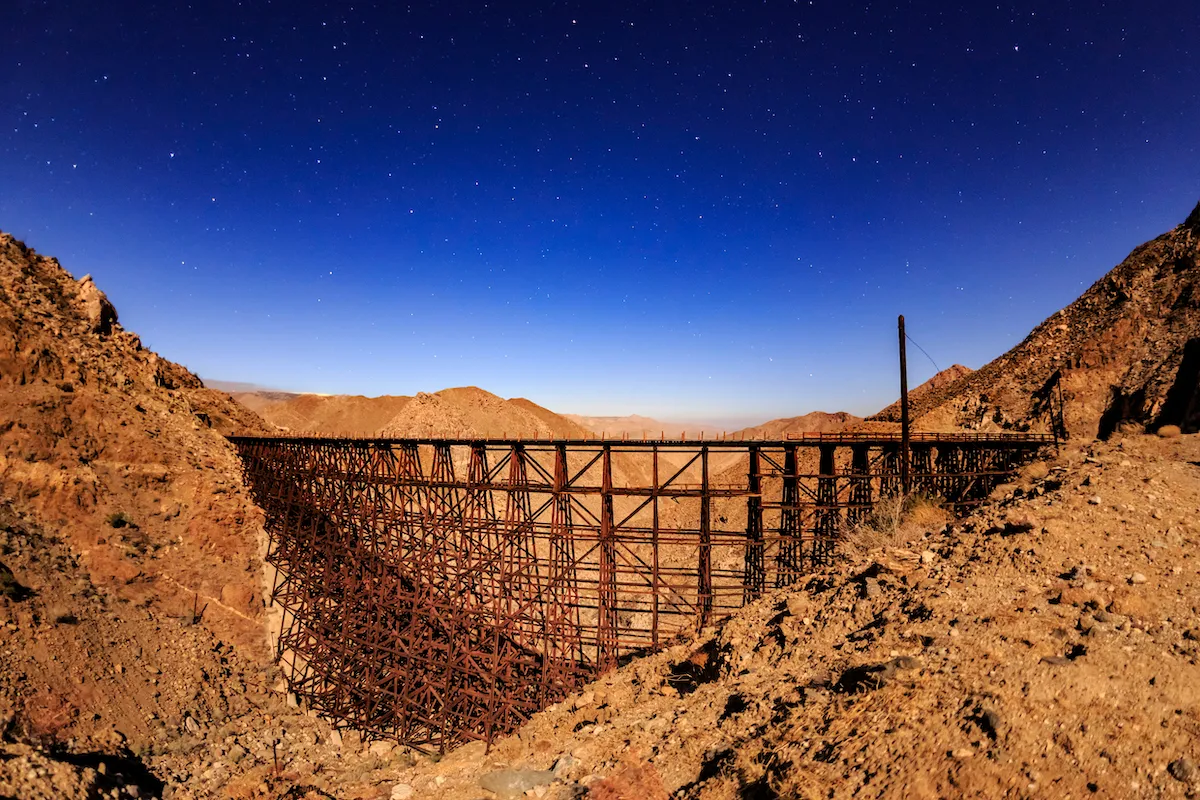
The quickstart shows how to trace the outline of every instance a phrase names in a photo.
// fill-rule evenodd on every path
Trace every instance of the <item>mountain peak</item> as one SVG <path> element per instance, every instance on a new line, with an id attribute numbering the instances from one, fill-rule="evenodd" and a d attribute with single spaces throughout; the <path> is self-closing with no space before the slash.
<path id="1" fill-rule="evenodd" d="M 1200 203 L 1199 201 L 1183 224 L 1183 228 L 1192 232 L 1193 234 L 1200 235 Z"/>

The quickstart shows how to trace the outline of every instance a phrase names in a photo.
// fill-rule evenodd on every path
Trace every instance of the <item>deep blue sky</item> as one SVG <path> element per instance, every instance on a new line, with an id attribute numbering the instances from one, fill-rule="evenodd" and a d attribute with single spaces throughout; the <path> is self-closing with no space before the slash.
<path id="1" fill-rule="evenodd" d="M 252 2 L 6 1 L 0 11 L 0 225 L 79 275 L 91 271 L 145 343 L 204 376 L 306 391 L 405 394 L 473 383 L 505 396 L 525 395 L 560 412 L 649 414 L 667 418 L 767 418 L 818 409 L 871 412 L 896 397 L 895 315 L 905 313 L 912 334 L 943 368 L 957 361 L 976 368 L 1019 341 L 1036 323 L 1071 300 L 1137 245 L 1181 222 L 1200 196 L 1200 5 L 1192 0 L 964 3 L 771 2 L 710 8 L 695 4 L 440 4 Z M 934 371 L 916 352 L 910 360 L 914 384 Z"/>

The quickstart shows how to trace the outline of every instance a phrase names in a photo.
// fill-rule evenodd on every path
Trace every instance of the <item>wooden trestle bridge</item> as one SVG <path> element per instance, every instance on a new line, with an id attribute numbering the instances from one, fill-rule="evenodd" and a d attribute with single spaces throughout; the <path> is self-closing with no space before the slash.
<path id="1" fill-rule="evenodd" d="M 839 534 L 868 516 L 877 500 L 902 492 L 902 481 L 958 510 L 977 504 L 1052 438 L 1038 435 L 913 434 L 906 456 L 899 435 L 812 435 L 779 441 L 661 441 L 464 439 L 381 440 L 234 437 L 248 484 L 266 516 L 270 564 L 276 568 L 272 599 L 285 613 L 278 648 L 292 689 L 317 711 L 355 728 L 423 749 L 446 749 L 467 739 L 492 739 L 631 656 L 656 650 L 731 613 L 769 590 L 793 585 L 834 556 Z"/>

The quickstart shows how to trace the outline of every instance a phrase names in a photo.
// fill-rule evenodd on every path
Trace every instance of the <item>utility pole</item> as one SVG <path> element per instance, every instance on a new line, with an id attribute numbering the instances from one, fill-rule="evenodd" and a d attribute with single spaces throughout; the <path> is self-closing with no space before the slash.
<path id="1" fill-rule="evenodd" d="M 899 340 L 901 423 L 902 427 L 901 436 L 901 482 L 903 495 L 907 496 L 911 489 L 910 464 L 910 430 L 907 377 L 905 320 L 903 314 L 898 317 Z"/>

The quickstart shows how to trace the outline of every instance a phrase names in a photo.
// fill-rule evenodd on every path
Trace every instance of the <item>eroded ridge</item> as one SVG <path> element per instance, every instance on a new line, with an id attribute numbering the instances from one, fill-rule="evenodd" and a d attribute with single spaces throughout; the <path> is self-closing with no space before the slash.
<path id="1" fill-rule="evenodd" d="M 274 577 L 272 599 L 284 611 L 278 650 L 292 689 L 319 712 L 364 731 L 420 748 L 442 750 L 468 739 L 491 739 L 629 657 L 653 651 L 734 611 L 769 589 L 797 585 L 809 571 L 833 558 L 839 533 L 865 519 L 877 501 L 901 492 L 903 450 L 898 436 L 841 434 L 772 441 L 542 441 L 441 439 L 375 440 L 234 436 L 250 488 L 266 515 Z M 910 487 L 956 509 L 971 508 L 1053 438 L 1039 435 L 916 434 L 908 451 Z"/>

